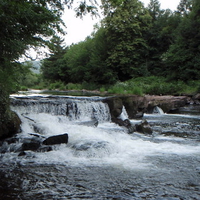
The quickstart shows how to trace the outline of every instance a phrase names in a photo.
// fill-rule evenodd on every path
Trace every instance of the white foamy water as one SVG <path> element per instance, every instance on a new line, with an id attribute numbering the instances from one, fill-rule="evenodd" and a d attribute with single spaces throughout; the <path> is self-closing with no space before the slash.
<path id="1" fill-rule="evenodd" d="M 35 125 L 41 132 L 41 135 L 45 137 L 66 133 L 69 135 L 69 140 L 68 144 L 55 145 L 54 150 L 49 152 L 32 153 L 31 162 L 42 163 L 51 163 L 56 164 L 56 163 L 75 166 L 95 165 L 96 166 L 109 165 L 122 168 L 135 169 L 140 169 L 149 167 L 153 164 L 145 159 L 149 156 L 167 156 L 176 154 L 179 155 L 194 155 L 200 153 L 200 146 L 192 146 L 184 144 L 179 144 L 168 141 L 157 143 L 151 141 L 151 136 L 137 137 L 137 134 L 128 135 L 125 129 L 113 123 L 107 122 L 100 123 L 97 127 L 91 127 L 79 125 L 80 120 L 71 121 L 64 116 L 55 116 L 50 114 L 40 113 L 36 114 L 27 114 L 25 119 L 25 117 L 21 115 L 22 122 L 22 134 L 19 134 L 19 137 L 27 137 L 29 133 L 35 133 L 34 129 Z M 25 163 L 30 161 L 26 158 L 20 158 L 20 162 Z"/>

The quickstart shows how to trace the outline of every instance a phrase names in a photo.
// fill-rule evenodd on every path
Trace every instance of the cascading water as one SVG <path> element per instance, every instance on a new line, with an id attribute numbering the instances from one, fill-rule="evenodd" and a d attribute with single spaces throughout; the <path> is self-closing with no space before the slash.
<path id="1" fill-rule="evenodd" d="M 31 113 L 48 113 L 52 115 L 57 115 L 57 116 L 61 115 L 65 116 L 70 120 L 79 120 L 77 119 L 83 120 L 87 118 L 94 118 L 98 120 L 99 121 L 109 121 L 110 119 L 109 109 L 107 105 L 107 104 L 102 103 L 101 99 L 97 98 L 75 98 L 77 99 L 66 97 L 66 98 L 56 96 L 58 97 L 53 98 L 55 97 L 48 98 L 50 97 L 43 98 L 39 97 L 32 99 L 23 98 L 17 99 L 13 99 L 12 102 L 12 109 L 16 111 L 20 114 L 26 113 L 30 114 Z"/>
<path id="2" fill-rule="evenodd" d="M 178 115 L 164 115 L 150 114 L 143 116 L 148 120 L 154 131 L 152 136 L 148 136 L 137 133 L 127 134 L 126 129 L 111 122 L 108 105 L 102 102 L 102 97 L 84 97 L 44 96 L 40 96 L 29 96 L 23 97 L 13 96 L 11 108 L 17 112 L 22 121 L 22 132 L 13 138 L 14 142 L 10 140 L 3 142 L 0 148 L 1 152 L 0 173 L 1 178 L 0 191 L 0 199 L 117 199 L 199 199 L 200 179 L 200 151 L 198 129 L 200 122 L 200 115 L 190 115 L 177 118 Z M 31 151 L 27 151 L 24 156 L 19 156 L 19 149 L 23 142 L 31 139 L 35 135 L 44 138 L 54 135 L 58 135 L 63 133 L 68 133 L 69 137 L 68 143 L 53 146 L 51 151 L 39 152 Z M 188 135 L 192 132 L 196 131 L 196 137 L 176 137 L 173 135 L 159 135 L 163 132 L 159 129 L 170 129 L 170 124 L 178 126 L 179 129 L 187 126 L 187 131 Z M 127 115 L 124 107 L 122 117 L 126 119 Z M 91 122 L 98 121 L 98 126 L 91 126 Z M 134 124 L 142 120 L 134 120 Z M 194 130 L 188 129 L 190 127 L 197 128 Z"/>
<path id="3" fill-rule="evenodd" d="M 165 113 L 163 111 L 160 107 L 156 106 L 153 110 L 153 113 L 156 114 L 161 114 L 161 115 Z"/>

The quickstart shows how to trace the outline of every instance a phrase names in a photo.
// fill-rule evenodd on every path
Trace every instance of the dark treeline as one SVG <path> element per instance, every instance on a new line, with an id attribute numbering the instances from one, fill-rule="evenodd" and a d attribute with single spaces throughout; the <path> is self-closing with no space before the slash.
<path id="1" fill-rule="evenodd" d="M 83 41 L 68 47 L 63 46 L 63 40 L 58 37 L 53 38 L 49 47 L 52 54 L 43 61 L 42 68 L 43 77 L 53 82 L 58 80 L 66 83 L 81 83 L 85 82 L 98 85 L 109 85 L 114 84 L 119 81 L 126 81 L 135 78 L 153 76 L 160 76 L 167 77 L 168 81 L 178 80 L 186 82 L 192 80 L 198 80 L 200 76 L 200 0 L 181 0 L 175 11 L 161 9 L 160 4 L 158 0 L 151 0 L 147 8 L 138 0 L 112 1 L 102 0 L 102 8 L 105 16 L 100 25 L 96 26 L 94 33 Z"/>

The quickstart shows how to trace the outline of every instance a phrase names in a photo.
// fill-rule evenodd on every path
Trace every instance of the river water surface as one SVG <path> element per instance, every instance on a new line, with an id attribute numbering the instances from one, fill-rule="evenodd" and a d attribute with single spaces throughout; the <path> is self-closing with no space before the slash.
<path id="1" fill-rule="evenodd" d="M 153 130 L 153 134 L 149 136 L 138 133 L 128 134 L 126 129 L 110 122 L 110 116 L 108 106 L 102 102 L 103 97 L 81 97 L 37 95 L 25 96 L 12 95 L 12 101 L 11 108 L 18 113 L 22 121 L 22 132 L 13 138 L 14 142 L 5 141 L 1 143 L 0 168 L 0 199 L 9 200 L 14 200 L 21 199 L 34 200 L 39 199 L 43 200 L 72 199 L 112 199 L 137 200 L 141 199 L 172 200 L 200 200 L 200 110 L 198 106 L 190 106 L 183 108 L 179 113 L 173 114 L 145 114 L 143 118 L 149 122 Z M 68 144 L 55 145 L 52 151 L 46 152 L 39 152 L 27 151 L 25 156 L 19 156 L 19 149 L 25 137 L 27 139 L 33 137 L 32 133 L 39 134 L 44 138 L 50 136 L 64 133 L 68 133 L 69 137 Z M 96 118 L 99 123 L 97 127 L 87 126 L 80 123 Z M 139 123 L 141 120 L 132 120 L 132 123 Z"/>

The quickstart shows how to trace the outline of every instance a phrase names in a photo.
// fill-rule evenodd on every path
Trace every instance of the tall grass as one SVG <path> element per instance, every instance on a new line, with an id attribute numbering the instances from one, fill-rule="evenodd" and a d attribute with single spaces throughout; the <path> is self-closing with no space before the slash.
<path id="1" fill-rule="evenodd" d="M 200 80 L 190 81 L 186 83 L 182 81 L 168 81 L 168 79 L 164 77 L 150 76 L 148 77 L 141 77 L 129 80 L 125 82 L 118 82 L 115 84 L 110 86 L 106 85 L 97 85 L 93 83 L 91 83 L 85 82 L 81 84 L 77 83 L 70 83 L 66 84 L 60 81 L 59 81 L 52 83 L 46 82 L 41 80 L 37 82 L 32 81 L 33 85 L 31 85 L 31 88 L 38 89 L 44 89 L 46 88 L 50 90 L 84 90 L 82 89 L 89 90 L 98 90 L 102 93 L 117 94 L 127 95 L 131 94 L 140 95 L 140 96 L 145 94 L 154 95 L 182 95 L 187 94 L 192 95 L 198 93 L 200 93 Z M 25 89 L 29 88 L 30 85 L 26 84 L 22 84 L 20 88 L 25 90 Z"/>
<path id="2" fill-rule="evenodd" d="M 164 77 L 151 76 L 149 77 L 141 77 L 129 80 L 130 81 L 123 82 L 119 82 L 112 86 L 108 89 L 108 93 L 123 94 L 132 94 L 141 95 L 145 94 L 154 95 L 183 95 L 187 94 L 188 95 L 192 95 L 200 92 L 200 81 L 191 81 L 187 83 L 186 83 L 182 81 L 168 81 L 168 79 Z"/>
<path id="3" fill-rule="evenodd" d="M 143 94 L 142 90 L 143 89 L 139 87 L 132 82 L 119 82 L 117 83 L 113 86 L 108 89 L 108 93 L 119 94 L 132 94 L 141 95 Z"/>

